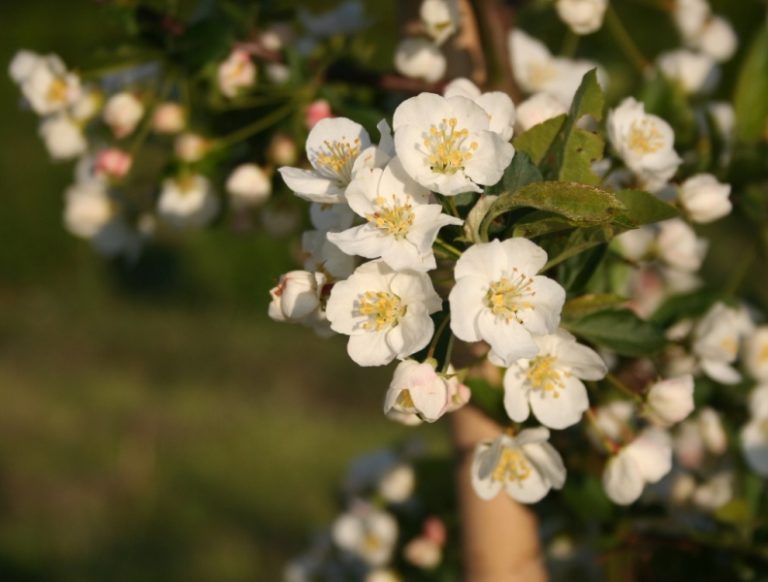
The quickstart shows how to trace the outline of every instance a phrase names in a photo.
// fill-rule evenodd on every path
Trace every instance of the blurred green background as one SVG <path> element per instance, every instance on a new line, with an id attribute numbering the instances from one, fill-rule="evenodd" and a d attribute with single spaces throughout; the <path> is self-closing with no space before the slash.
<path id="1" fill-rule="evenodd" d="M 289 240 L 273 241 L 256 230 L 241 235 L 224 228 L 183 238 L 177 253 L 154 251 L 134 269 L 117 269 L 62 229 L 62 191 L 71 180 L 72 164 L 51 164 L 37 133 L 37 116 L 19 108 L 19 93 L 5 73 L 0 83 L 2 199 L 0 203 L 0 580 L 279 580 L 284 562 L 305 547 L 311 533 L 334 518 L 334 490 L 350 457 L 413 433 L 389 423 L 379 411 L 390 372 L 356 368 L 346 357 L 343 340 L 323 341 L 304 328 L 273 323 L 265 316 L 269 290 L 281 273 L 294 267 Z M 0 62 L 6 67 L 17 48 L 58 53 L 73 66 L 114 34 L 96 3 L 89 0 L 28 0 L 0 3 Z"/>

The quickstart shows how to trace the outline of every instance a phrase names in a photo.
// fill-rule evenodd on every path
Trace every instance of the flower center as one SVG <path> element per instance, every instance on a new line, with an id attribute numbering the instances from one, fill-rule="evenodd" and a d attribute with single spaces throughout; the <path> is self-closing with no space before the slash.
<path id="1" fill-rule="evenodd" d="M 52 104 L 57 104 L 66 102 L 69 93 L 66 81 L 60 78 L 55 78 L 50 84 L 46 97 L 47 101 Z"/>
<path id="2" fill-rule="evenodd" d="M 518 449 L 508 448 L 504 448 L 498 462 L 490 478 L 495 481 L 508 482 L 514 481 L 519 483 L 527 479 L 531 473 L 531 466 L 523 454 Z"/>
<path id="3" fill-rule="evenodd" d="M 368 317 L 368 320 L 363 324 L 363 328 L 369 331 L 380 331 L 386 328 L 397 326 L 401 318 L 405 315 L 407 308 L 398 296 L 385 291 L 368 291 L 360 295 L 358 310 L 360 314 Z"/>
<path id="4" fill-rule="evenodd" d="M 541 89 L 548 81 L 552 80 L 556 73 L 555 67 L 550 63 L 537 63 L 539 64 L 534 64 L 529 67 L 529 78 L 531 86 L 537 89 Z"/>
<path id="5" fill-rule="evenodd" d="M 415 410 L 415 405 L 412 399 L 409 389 L 403 389 L 399 394 L 396 400 L 396 404 L 405 412 L 411 412 Z"/>
<path id="6" fill-rule="evenodd" d="M 720 345 L 721 347 L 728 356 L 734 358 L 738 351 L 738 342 L 736 338 L 732 336 L 727 336 L 721 340 Z"/>
<path id="7" fill-rule="evenodd" d="M 411 203 L 401 204 L 393 193 L 391 205 L 387 205 L 385 199 L 380 196 L 375 199 L 376 211 L 365 216 L 367 220 L 382 230 L 398 239 L 404 239 L 413 224 L 415 217 Z"/>
<path id="8" fill-rule="evenodd" d="M 560 397 L 559 390 L 565 389 L 565 383 L 564 379 L 569 373 L 557 370 L 554 366 L 557 357 L 550 355 L 546 356 L 538 356 L 531 360 L 530 366 L 527 372 L 527 379 L 534 389 L 538 389 L 545 394 L 550 393 L 556 398 Z"/>
<path id="9" fill-rule="evenodd" d="M 361 143 L 359 138 L 356 138 L 353 143 L 342 141 L 324 142 L 324 148 L 315 153 L 315 164 L 330 172 L 341 181 L 345 183 L 349 182 L 351 178 L 351 172 L 354 161 L 359 156 L 361 149 Z"/>
<path id="10" fill-rule="evenodd" d="M 768 344 L 766 344 L 759 350 L 757 358 L 759 363 L 764 364 L 768 363 Z"/>
<path id="11" fill-rule="evenodd" d="M 443 118 L 438 126 L 431 125 L 428 136 L 422 141 L 428 153 L 427 159 L 432 171 L 437 173 L 448 174 L 454 174 L 458 171 L 464 169 L 465 162 L 471 159 L 474 151 L 479 147 L 476 141 L 465 146 L 464 142 L 469 134 L 468 129 L 456 129 L 457 118 Z"/>
<path id="12" fill-rule="evenodd" d="M 648 154 L 653 153 L 661 149 L 664 145 L 664 138 L 657 126 L 651 119 L 644 119 L 633 123 L 630 130 L 628 142 L 629 148 L 635 152 L 643 154 Z"/>
<path id="13" fill-rule="evenodd" d="M 508 322 L 514 319 L 520 321 L 517 313 L 521 310 L 533 308 L 533 304 L 525 299 L 536 295 L 532 288 L 534 279 L 513 268 L 512 278 L 504 277 L 490 284 L 485 300 L 487 306 L 495 315 L 504 319 Z"/>

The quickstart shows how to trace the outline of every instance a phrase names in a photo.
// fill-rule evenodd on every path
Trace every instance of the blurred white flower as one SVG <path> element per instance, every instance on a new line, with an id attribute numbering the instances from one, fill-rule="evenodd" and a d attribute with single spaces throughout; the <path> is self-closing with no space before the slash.
<path id="1" fill-rule="evenodd" d="M 473 101 L 459 96 L 446 98 L 432 93 L 422 93 L 401 103 L 395 111 L 393 121 L 395 148 L 405 170 L 414 180 L 426 188 L 448 196 L 470 191 L 478 192 L 483 191 L 481 185 L 493 185 L 499 181 L 514 155 L 514 147 L 496 131 L 504 131 L 504 127 L 491 126 L 491 118 L 498 115 L 507 120 L 510 113 L 505 101 L 496 100 L 493 96 L 483 105 L 489 107 L 488 111 Z"/>
<path id="2" fill-rule="evenodd" d="M 47 118 L 41 124 L 39 130 L 40 135 L 44 142 L 50 156 L 55 160 L 66 160 L 74 158 L 82 154 L 86 151 L 88 144 L 81 127 L 68 116 L 64 114 L 58 114 Z"/>
<path id="3" fill-rule="evenodd" d="M 768 477 L 768 417 L 754 417 L 741 429 L 740 435 L 743 452 L 746 460 L 751 469 L 758 474 L 764 477 Z"/>
<path id="4" fill-rule="evenodd" d="M 731 186 L 720 182 L 711 174 L 702 173 L 694 175 L 682 183 L 678 191 L 678 195 L 680 202 L 690 219 L 698 223 L 708 223 L 728 215 L 731 211 L 732 207 L 730 199 Z"/>
<path id="5" fill-rule="evenodd" d="M 657 65 L 666 77 L 678 83 L 686 93 L 698 93 L 711 87 L 716 79 L 715 62 L 710 56 L 684 49 L 679 49 L 665 52 L 657 57 Z"/>
<path id="6" fill-rule="evenodd" d="M 257 206 L 264 203 L 270 196 L 272 192 L 271 177 L 258 165 L 251 163 L 246 163 L 236 167 L 229 176 L 226 183 L 226 190 L 230 196 L 232 203 L 235 207 L 244 207 Z"/>
<path id="7" fill-rule="evenodd" d="M 441 44 L 457 31 L 460 23 L 460 16 L 458 4 L 458 0 L 423 0 L 420 7 L 420 17 L 425 26 L 427 32 L 437 45 Z"/>
<path id="8" fill-rule="evenodd" d="M 447 65 L 446 58 L 438 47 L 429 40 L 421 38 L 406 38 L 399 43 L 395 51 L 394 62 L 395 69 L 401 74 L 406 77 L 423 80 L 427 82 L 436 82 L 444 76 Z"/>
<path id="9" fill-rule="evenodd" d="M 412 465 L 405 463 L 398 463 L 383 474 L 378 482 L 377 489 L 378 493 L 389 503 L 402 503 L 408 500 L 414 493 L 416 481 L 416 475 Z"/>
<path id="10" fill-rule="evenodd" d="M 214 218 L 219 208 L 219 202 L 208 179 L 201 175 L 190 175 L 178 178 L 169 178 L 163 181 L 161 192 L 157 204 L 157 210 L 159 217 L 169 225 L 179 228 L 204 226 Z"/>
<path id="11" fill-rule="evenodd" d="M 40 56 L 36 58 L 30 53 L 23 53 L 11 62 L 11 76 L 19 82 L 22 93 L 34 111 L 40 115 L 47 115 L 60 112 L 77 101 L 81 93 L 81 85 L 79 77 L 75 74 L 68 71 L 62 60 L 57 55 Z"/>
<path id="12" fill-rule="evenodd" d="M 8 74 L 15 83 L 19 84 L 31 74 L 37 64 L 43 57 L 31 51 L 22 49 L 16 52 L 9 65 Z"/>
<path id="13" fill-rule="evenodd" d="M 711 9 L 707 0 L 675 0 L 673 4 L 673 18 L 684 40 L 687 41 L 697 34 L 703 27 L 710 15 Z"/>
<path id="14" fill-rule="evenodd" d="M 567 113 L 567 109 L 559 100 L 547 93 L 540 92 L 534 94 L 517 106 L 516 117 L 516 123 L 522 131 L 526 131 L 535 126 L 557 116 Z"/>
<path id="15" fill-rule="evenodd" d="M 630 401 L 626 400 L 615 400 L 599 406 L 594 409 L 594 420 L 595 428 L 590 427 L 589 435 L 592 440 L 598 447 L 601 446 L 600 436 L 605 436 L 610 440 L 616 442 L 621 441 L 626 433 L 629 429 L 629 425 L 636 412 L 634 404 Z"/>
<path id="16" fill-rule="evenodd" d="M 620 505 L 629 505 L 639 498 L 646 484 L 656 483 L 670 471 L 672 466 L 672 450 L 669 436 L 664 430 L 654 427 L 647 427 L 636 438 L 608 460 L 603 475 L 603 485 L 607 495 L 611 500 Z"/>
<path id="17" fill-rule="evenodd" d="M 627 231 L 614 238 L 620 254 L 631 261 L 638 262 L 649 257 L 655 243 L 656 233 L 653 227 L 649 226 L 644 226 L 639 228 Z"/>
<path id="18" fill-rule="evenodd" d="M 682 160 L 674 150 L 674 133 L 669 124 L 658 116 L 645 113 L 644 105 L 631 97 L 626 97 L 616 109 L 610 111 L 607 122 L 607 133 L 609 141 L 627 166 L 641 181 L 648 190 L 655 191 L 663 187 L 676 172 Z"/>
<path id="19" fill-rule="evenodd" d="M 174 154 L 182 161 L 188 163 L 194 163 L 202 159 L 207 153 L 210 145 L 207 139 L 200 135 L 192 132 L 186 132 L 177 136 L 174 142 Z"/>
<path id="20" fill-rule="evenodd" d="M 227 58 L 218 66 L 217 73 L 218 88 L 224 96 L 231 98 L 235 97 L 241 91 L 254 85 L 256 81 L 256 67 L 250 55 L 247 51 L 240 49 L 234 49 Z"/>
<path id="21" fill-rule="evenodd" d="M 599 380 L 605 376 L 607 369 L 599 355 L 593 350 L 576 342 L 575 338 L 562 329 L 553 334 L 533 338 L 538 347 L 538 354 L 532 359 L 520 359 L 507 369 L 504 378 L 504 404 L 508 416 L 516 422 L 524 422 L 532 411 L 538 421 L 549 428 L 562 429 L 578 423 L 589 404 L 587 392 L 582 380 Z"/>
<path id="22" fill-rule="evenodd" d="M 85 182 L 79 182 L 69 187 L 65 193 L 64 224 L 70 233 L 80 238 L 91 239 L 115 217 L 115 206 L 102 182 L 92 180 Z"/>
<path id="23" fill-rule="evenodd" d="M 485 341 L 489 343 L 496 361 L 508 366 L 514 364 L 519 358 L 533 358 L 540 350 L 532 336 L 551 334 L 557 329 L 565 296 L 565 290 L 554 280 L 537 274 L 547 261 L 546 252 L 533 242 L 522 238 L 513 238 L 502 242 L 497 240 L 474 245 L 464 252 L 457 262 L 454 271 L 456 283 L 449 295 L 451 310 L 451 328 L 456 337 L 468 342 Z"/>
<path id="24" fill-rule="evenodd" d="M 702 484 L 697 486 L 691 497 L 694 504 L 700 509 L 705 511 L 714 512 L 729 502 L 734 498 L 734 474 L 730 471 L 722 471 L 709 478 Z"/>
<path id="25" fill-rule="evenodd" d="M 697 237 L 695 231 L 683 220 L 675 218 L 659 223 L 659 231 L 656 241 L 656 252 L 660 260 L 674 269 L 686 272 L 694 272 L 700 269 L 708 248 L 708 243 L 706 239 Z"/>
<path id="26" fill-rule="evenodd" d="M 359 503 L 346 513 L 337 518 L 332 527 L 332 535 L 334 543 L 341 549 L 361 559 L 367 564 L 374 567 L 382 566 L 389 562 L 397 541 L 398 529 L 397 521 L 392 515 L 384 511 L 376 509 L 367 504 Z"/>
<path id="27" fill-rule="evenodd" d="M 326 280 L 324 274 L 298 270 L 289 272 L 281 276 L 278 285 L 270 290 L 271 301 L 268 311 L 269 317 L 276 321 L 297 321 L 305 318 L 317 310 L 320 306 L 321 293 Z"/>
<path id="28" fill-rule="evenodd" d="M 102 115 L 104 121 L 110 128 L 116 138 L 121 139 L 131 134 L 134 130 L 144 115 L 145 111 L 144 105 L 134 94 L 127 92 L 120 92 L 110 97 L 106 103 Z"/>
<path id="29" fill-rule="evenodd" d="M 434 541 L 424 536 L 420 536 L 413 539 L 406 544 L 403 549 L 403 556 L 406 561 L 412 565 L 425 570 L 430 570 L 435 568 L 442 562 L 442 546 L 438 544 Z"/>
<path id="30" fill-rule="evenodd" d="M 738 36 L 729 22 L 720 16 L 714 16 L 709 18 L 700 30 L 689 39 L 688 44 L 691 48 L 697 49 L 701 51 L 718 62 L 724 62 L 730 60 L 736 52 L 738 45 Z"/>
<path id="31" fill-rule="evenodd" d="M 749 336 L 746 341 L 744 346 L 743 361 L 750 375 L 759 382 L 768 382 L 768 326 L 764 325 L 756 328 Z"/>
<path id="32" fill-rule="evenodd" d="M 753 418 L 764 419 L 768 419 L 768 384 L 761 384 L 752 390 L 749 397 L 749 408 L 750 414 Z"/>
<path id="33" fill-rule="evenodd" d="M 669 427 L 687 418 L 694 408 L 693 394 L 694 388 L 694 382 L 691 374 L 679 377 L 666 379 L 656 382 L 651 386 L 646 395 L 644 414 L 654 423 L 664 427 Z"/>
<path id="34" fill-rule="evenodd" d="M 397 357 L 404 358 L 424 348 L 433 335 L 434 327 L 430 314 L 441 310 L 442 303 L 427 275 L 409 271 L 395 272 L 379 260 L 369 262 L 357 268 L 347 280 L 336 283 L 331 290 L 326 309 L 326 314 L 333 330 L 350 336 L 347 351 L 353 361 L 362 366 L 374 366 L 387 364 Z"/>
<path id="35" fill-rule="evenodd" d="M 98 90 L 92 89 L 84 89 L 71 106 L 69 111 L 72 118 L 80 123 L 84 123 L 95 117 L 103 104 L 103 96 Z"/>
<path id="36" fill-rule="evenodd" d="M 752 331 L 753 325 L 746 311 L 742 308 L 733 308 L 721 303 L 715 303 L 694 328 L 692 351 L 699 359 L 700 364 L 705 373 L 711 378 L 723 384 L 737 384 L 741 379 L 741 374 L 730 365 L 736 360 L 741 340 Z"/>
<path id="37" fill-rule="evenodd" d="M 430 192 L 410 178 L 403 168 L 399 158 L 394 157 L 384 169 L 374 168 L 362 168 L 350 183 L 346 193 L 347 202 L 353 211 L 368 221 L 364 224 L 336 233 L 328 233 L 328 239 L 347 254 L 371 258 L 380 258 L 394 270 L 410 269 L 425 272 L 437 267 L 432 247 L 440 229 L 447 225 L 461 225 L 463 220 L 442 213 L 442 205 L 432 203 Z"/>
<path id="38" fill-rule="evenodd" d="M 556 5 L 557 12 L 562 21 L 564 22 L 577 34 L 583 35 L 592 33 L 598 30 L 602 26 L 604 17 L 608 4 L 608 0 L 557 0 Z"/>
<path id="39" fill-rule="evenodd" d="M 485 500 L 494 499 L 503 488 L 514 500 L 523 503 L 533 503 L 542 499 L 551 488 L 560 489 L 565 483 L 566 469 L 559 453 L 548 442 L 549 432 L 545 427 L 522 430 L 517 436 L 501 435 L 491 442 L 479 443 L 475 449 L 471 472 L 472 486 L 479 497 Z"/>
<path id="40" fill-rule="evenodd" d="M 180 104 L 173 102 L 164 102 L 157 105 L 153 111 L 152 120 L 152 127 L 155 132 L 163 134 L 174 134 L 183 130 L 186 125 L 186 114 L 185 110 Z"/>

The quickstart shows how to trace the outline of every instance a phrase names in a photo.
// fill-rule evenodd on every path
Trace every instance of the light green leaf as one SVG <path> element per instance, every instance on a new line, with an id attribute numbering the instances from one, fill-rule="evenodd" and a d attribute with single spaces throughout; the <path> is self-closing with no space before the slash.
<path id="1" fill-rule="evenodd" d="M 734 101 L 734 106 L 736 121 L 736 135 L 739 140 L 749 143 L 757 142 L 764 134 L 768 120 L 768 24 L 757 33 L 741 68 L 736 86 Z"/>
<path id="2" fill-rule="evenodd" d="M 615 197 L 621 201 L 626 209 L 617 219 L 617 223 L 632 228 L 646 224 L 651 224 L 679 216 L 678 209 L 648 192 L 637 190 L 622 190 L 614 193 Z"/>
<path id="3" fill-rule="evenodd" d="M 564 114 L 536 125 L 525 132 L 515 137 L 513 143 L 517 152 L 525 152 L 536 165 L 540 164 L 551 147 L 554 140 L 562 128 L 567 118 L 568 117 Z"/>
<path id="4" fill-rule="evenodd" d="M 572 320 L 579 319 L 596 312 L 619 307 L 626 303 L 627 299 L 623 297 L 613 294 L 587 294 L 570 300 L 565 303 L 563 310 L 563 318 Z"/>

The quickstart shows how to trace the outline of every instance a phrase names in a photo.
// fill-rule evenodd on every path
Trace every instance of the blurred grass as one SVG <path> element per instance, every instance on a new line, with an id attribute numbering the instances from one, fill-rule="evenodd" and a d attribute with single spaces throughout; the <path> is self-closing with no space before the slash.
<path id="1" fill-rule="evenodd" d="M 350 457 L 413 433 L 385 421 L 379 410 L 390 372 L 356 368 L 346 357 L 343 341 L 322 341 L 303 328 L 273 324 L 264 315 L 268 289 L 280 273 L 292 267 L 290 245 L 256 233 L 201 233 L 181 242 L 180 252 L 157 248 L 133 268 L 117 268 L 101 260 L 86 244 L 67 235 L 61 226 L 62 194 L 71 177 L 71 165 L 51 164 L 37 136 L 35 115 L 20 109 L 17 89 L 4 77 L 0 84 L 2 122 L 0 228 L 0 580 L 278 580 L 285 560 L 302 549 L 310 534 L 334 517 L 334 490 Z M 60 53 L 68 63 L 80 63 L 100 44 L 113 41 L 116 32 L 93 1 L 28 0 L 0 3 L 0 62 L 7 63 L 18 48 Z"/>

